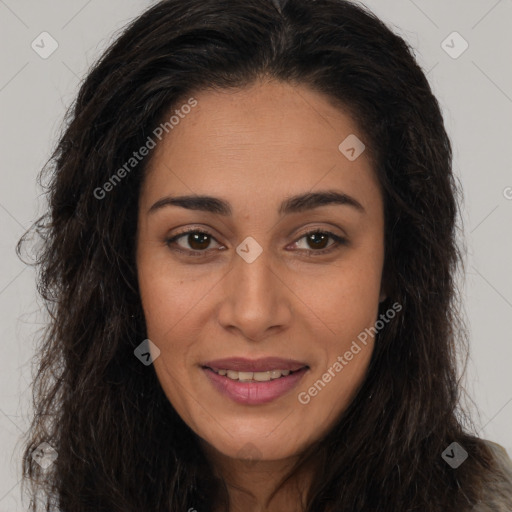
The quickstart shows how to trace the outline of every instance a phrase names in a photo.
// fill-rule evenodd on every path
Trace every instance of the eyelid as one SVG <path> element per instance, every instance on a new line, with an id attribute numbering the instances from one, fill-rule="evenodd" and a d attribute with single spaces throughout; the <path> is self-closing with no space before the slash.
<path id="1" fill-rule="evenodd" d="M 192 233 L 197 233 L 209 236 L 209 237 L 217 242 L 222 247 L 223 247 L 209 231 L 203 228 L 194 227 L 185 229 L 170 237 L 166 237 L 165 244 L 171 249 L 177 252 L 183 253 L 190 256 L 207 256 L 212 249 L 209 248 L 202 251 L 183 248 L 178 246 L 174 248 L 171 247 L 178 239 Z"/>
<path id="2" fill-rule="evenodd" d="M 299 249 L 299 253 L 300 252 L 304 253 L 309 256 L 312 255 L 326 255 L 344 246 L 348 245 L 348 239 L 344 236 L 339 235 L 327 229 L 316 228 L 312 228 L 307 231 L 298 235 L 296 239 L 292 244 L 297 244 L 301 240 L 307 236 L 314 234 L 323 234 L 330 238 L 334 240 L 334 242 L 323 249 Z"/>
<path id="3" fill-rule="evenodd" d="M 334 233 L 328 229 L 324 229 L 320 227 L 310 227 L 307 230 L 296 235 L 296 239 L 291 244 L 295 244 L 305 237 L 312 234 L 325 234 L 335 242 L 323 249 L 300 249 L 297 251 L 310 255 L 314 254 L 318 255 L 327 254 L 349 243 L 348 239 L 345 236 Z M 205 235 L 216 241 L 221 247 L 225 248 L 208 230 L 197 227 L 192 227 L 183 230 L 172 236 L 165 239 L 165 244 L 173 250 L 192 256 L 207 256 L 212 249 L 199 250 L 187 249 L 179 247 L 174 249 L 170 246 L 180 238 L 192 233 L 197 233 Z"/>

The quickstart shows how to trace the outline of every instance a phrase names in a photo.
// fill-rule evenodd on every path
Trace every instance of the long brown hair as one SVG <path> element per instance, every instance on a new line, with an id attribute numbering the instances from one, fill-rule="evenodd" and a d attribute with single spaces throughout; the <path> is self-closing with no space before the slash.
<path id="1" fill-rule="evenodd" d="M 386 252 L 384 271 L 388 299 L 381 304 L 382 313 L 395 301 L 402 305 L 401 314 L 379 331 L 365 383 L 327 436 L 304 453 L 300 465 L 315 464 L 316 470 L 306 506 L 307 512 L 410 511 L 469 510 L 477 501 L 486 477 L 493 469 L 491 453 L 478 437 L 466 431 L 472 424 L 459 405 L 462 389 L 457 381 L 458 355 L 467 350 L 467 335 L 460 311 L 456 276 L 463 262 L 456 240 L 459 190 L 452 174 L 452 152 L 438 103 L 408 44 L 364 7 L 344 0 L 291 0 L 281 5 L 270 0 L 163 0 L 134 20 L 96 63 L 83 82 L 56 150 L 40 175 L 47 177 L 48 212 L 33 224 L 44 243 L 37 255 L 38 287 L 50 317 L 38 351 L 39 365 L 34 381 L 34 417 L 26 442 L 22 471 L 37 510 L 38 497 L 65 512 L 211 511 L 213 502 L 227 502 L 226 486 L 215 475 L 201 450 L 196 436 L 177 414 L 163 392 L 152 366 L 141 365 L 133 351 L 147 336 L 137 283 L 135 248 L 138 197 L 149 155 L 104 194 L 97 191 L 144 145 L 164 117 L 183 98 L 205 88 L 243 88 L 261 77 L 312 87 L 349 112 L 360 125 L 384 195 Z M 453 442 L 458 442 L 470 456 L 454 470 L 440 455 Z M 46 470 L 31 457 L 44 441 L 56 450 L 57 457 Z M 27 233 L 16 247 L 19 253 Z"/>

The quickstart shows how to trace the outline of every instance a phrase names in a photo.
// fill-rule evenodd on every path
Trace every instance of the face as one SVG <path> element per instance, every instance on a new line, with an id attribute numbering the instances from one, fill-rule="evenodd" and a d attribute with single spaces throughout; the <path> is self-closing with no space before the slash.
<path id="1" fill-rule="evenodd" d="M 208 445 L 226 457 L 239 458 L 246 454 L 266 461 L 291 458 L 325 435 L 353 398 L 364 379 L 373 348 L 372 328 L 377 320 L 379 301 L 386 297 L 381 287 L 384 252 L 383 198 L 366 152 L 354 142 L 353 135 L 364 143 L 364 137 L 354 121 L 319 93 L 304 87 L 271 82 L 235 91 L 204 91 L 194 95 L 197 104 L 192 108 L 182 108 L 180 117 L 154 150 L 140 197 L 137 236 L 137 270 L 148 338 L 158 347 L 153 364 L 163 390 L 178 414 Z"/>

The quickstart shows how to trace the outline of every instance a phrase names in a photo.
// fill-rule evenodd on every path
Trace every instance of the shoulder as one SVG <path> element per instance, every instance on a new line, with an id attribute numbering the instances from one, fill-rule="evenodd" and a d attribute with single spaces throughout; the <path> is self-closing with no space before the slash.
<path id="1" fill-rule="evenodd" d="M 512 461 L 504 448 L 500 445 L 491 441 L 482 439 L 493 455 L 498 469 L 490 474 L 486 482 L 482 496 L 479 502 L 470 512 L 508 512 L 512 511 Z"/>

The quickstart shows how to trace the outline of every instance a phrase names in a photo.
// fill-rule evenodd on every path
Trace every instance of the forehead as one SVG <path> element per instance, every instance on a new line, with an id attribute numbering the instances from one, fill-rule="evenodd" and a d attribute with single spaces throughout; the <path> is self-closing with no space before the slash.
<path id="1" fill-rule="evenodd" d="M 297 86 L 279 82 L 259 83 L 249 87 L 233 90 L 205 90 L 193 94 L 198 105 L 180 112 L 180 103 L 175 106 L 169 117 L 178 110 L 179 119 L 157 145 L 150 160 L 143 190 L 144 202 L 157 199 L 165 193 L 205 194 L 222 197 L 239 198 L 241 206 L 255 200 L 255 192 L 261 192 L 270 202 L 274 195 L 291 195 L 320 188 L 342 188 L 346 193 L 363 194 L 371 201 L 371 196 L 379 193 L 370 160 L 365 152 L 352 161 L 339 149 L 340 144 L 349 137 L 356 137 L 363 142 L 364 136 L 357 124 L 347 113 L 334 106 L 325 96 L 304 86 Z"/>

